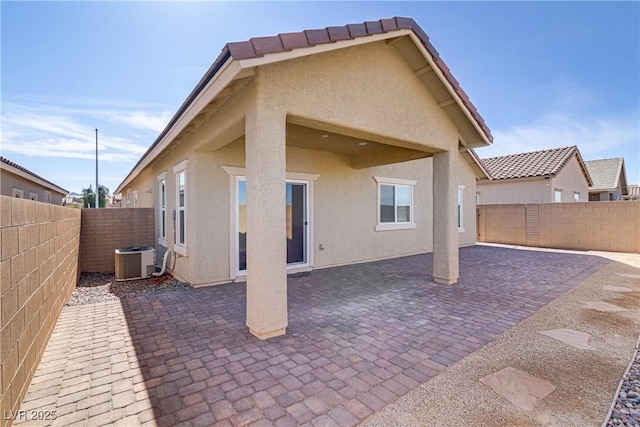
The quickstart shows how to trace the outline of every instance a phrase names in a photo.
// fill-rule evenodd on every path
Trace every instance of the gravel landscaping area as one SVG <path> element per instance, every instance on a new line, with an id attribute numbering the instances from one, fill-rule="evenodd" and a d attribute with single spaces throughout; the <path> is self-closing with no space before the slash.
<path id="1" fill-rule="evenodd" d="M 640 426 L 640 352 L 637 352 L 628 372 L 624 375 L 620 391 L 618 395 L 610 418 L 607 423 L 607 426 L 616 426 L 635 427 Z"/>
<path id="2" fill-rule="evenodd" d="M 65 306 L 71 306 L 89 304 L 124 298 L 131 296 L 135 296 L 156 293 L 178 291 L 190 289 L 190 286 L 177 280 L 168 274 L 159 277 L 155 277 L 147 279 L 118 282 L 115 279 L 115 275 L 110 273 L 89 273 L 83 272 L 77 285 L 71 297 Z"/>

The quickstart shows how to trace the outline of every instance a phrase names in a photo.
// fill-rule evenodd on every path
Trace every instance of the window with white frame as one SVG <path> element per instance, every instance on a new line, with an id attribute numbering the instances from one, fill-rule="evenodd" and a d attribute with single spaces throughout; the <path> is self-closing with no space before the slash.
<path id="1" fill-rule="evenodd" d="M 127 191 L 126 199 L 126 203 L 128 206 L 131 202 L 131 191 L 129 188 Z"/>
<path id="2" fill-rule="evenodd" d="M 158 201 L 160 216 L 159 231 L 160 229 L 158 243 L 163 246 L 167 247 L 166 232 L 166 172 L 158 176 Z"/>
<path id="3" fill-rule="evenodd" d="M 578 192 L 574 192 L 574 200 L 575 202 L 579 202 L 580 200 L 580 193 Z"/>
<path id="4" fill-rule="evenodd" d="M 24 191 L 20 189 L 16 188 L 13 188 L 12 195 L 13 193 L 13 197 L 18 198 L 24 198 Z"/>
<path id="5" fill-rule="evenodd" d="M 51 192 L 46 190 L 44 192 L 45 198 L 44 202 L 50 203 L 51 201 Z"/>
<path id="6" fill-rule="evenodd" d="M 33 192 L 30 192 L 29 195 L 30 200 L 34 201 L 38 201 L 38 197 L 37 193 Z"/>
<path id="7" fill-rule="evenodd" d="M 188 161 L 186 160 L 175 166 L 174 166 L 173 170 L 176 175 L 176 214 L 175 231 L 176 235 L 175 244 L 175 250 L 180 254 L 186 256 L 187 241 L 186 237 L 187 231 L 187 210 L 186 206 L 187 200 L 187 193 L 186 170 Z"/>
<path id="8" fill-rule="evenodd" d="M 413 188 L 417 181 L 412 180 L 398 179 L 392 178 L 374 177 L 378 185 L 378 207 L 376 231 L 410 228 L 415 228 L 414 214 L 413 209 Z"/>
<path id="9" fill-rule="evenodd" d="M 562 190 L 558 189 L 555 189 L 554 192 L 554 202 L 558 203 L 562 201 Z"/>
<path id="10" fill-rule="evenodd" d="M 136 208 L 138 207 L 138 192 L 139 191 L 135 190 L 133 192 L 133 207 Z"/>
<path id="11" fill-rule="evenodd" d="M 459 232 L 465 232 L 464 225 L 464 191 L 465 185 L 458 185 L 457 202 L 457 220 L 458 228 Z"/>

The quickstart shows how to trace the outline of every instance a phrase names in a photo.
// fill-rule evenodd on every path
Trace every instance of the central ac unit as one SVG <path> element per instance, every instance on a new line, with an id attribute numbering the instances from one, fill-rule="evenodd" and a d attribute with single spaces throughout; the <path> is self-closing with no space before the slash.
<path id="1" fill-rule="evenodd" d="M 116 281 L 121 281 L 146 278 L 151 277 L 155 270 L 155 249 L 151 247 L 146 247 L 134 246 L 115 250 L 115 271 Z"/>

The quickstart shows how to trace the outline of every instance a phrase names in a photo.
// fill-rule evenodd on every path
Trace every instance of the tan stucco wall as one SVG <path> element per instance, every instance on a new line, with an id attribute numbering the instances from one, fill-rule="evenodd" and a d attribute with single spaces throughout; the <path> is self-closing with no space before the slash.
<path id="1" fill-rule="evenodd" d="M 458 136 L 454 125 L 395 51 L 383 43 L 374 45 L 317 55 L 259 68 L 255 80 L 238 93 L 194 131 L 190 137 L 159 157 L 123 191 L 124 201 L 127 189 L 138 189 L 139 207 L 157 207 L 158 190 L 157 175 L 166 171 L 168 240 L 170 248 L 174 239 L 171 212 L 176 207 L 174 166 L 187 158 L 187 242 L 189 256 L 177 258 L 175 270 L 178 276 L 194 284 L 229 281 L 230 274 L 230 248 L 231 196 L 230 177 L 220 166 L 245 167 L 244 139 L 228 145 L 229 129 L 244 128 L 244 114 L 254 101 L 283 115 L 300 117 L 337 131 L 345 129 L 394 144 L 410 144 L 457 150 Z M 287 146 L 286 171 L 320 175 L 314 185 L 314 268 L 428 251 L 432 251 L 433 172 L 431 158 L 365 169 L 352 169 L 347 155 Z M 414 211 L 417 228 L 410 230 L 375 231 L 377 216 L 377 184 L 373 176 L 417 180 L 414 190 Z M 459 233 L 460 245 L 475 244 L 475 177 L 470 167 L 460 160 L 461 167 L 456 177 L 465 188 L 465 233 Z M 160 219 L 156 214 L 156 230 L 159 235 Z M 317 250 L 321 243 L 325 250 Z"/>
<path id="2" fill-rule="evenodd" d="M 565 166 L 553 181 L 554 189 L 562 190 L 562 202 L 574 202 L 574 192 L 580 193 L 580 202 L 584 202 L 588 201 L 588 183 L 576 157 L 574 156 Z"/>
<path id="3" fill-rule="evenodd" d="M 37 197 L 37 201 L 43 202 L 46 201 L 45 190 L 50 191 L 50 204 L 58 205 L 62 205 L 62 200 L 65 195 L 46 188 L 34 182 L 4 170 L 0 170 L 0 194 L 11 197 L 13 196 L 13 189 L 16 188 L 22 190 L 24 194 L 24 199 L 30 200 L 30 192 L 36 193 Z"/>
<path id="4" fill-rule="evenodd" d="M 480 205 L 497 204 L 540 203 L 554 202 L 554 189 L 562 189 L 562 202 L 573 202 L 574 192 L 580 192 L 580 201 L 588 201 L 588 184 L 577 160 L 574 156 L 560 172 L 557 176 L 545 180 L 543 177 L 525 178 L 521 179 L 488 181 L 478 182 L 477 189 Z"/>

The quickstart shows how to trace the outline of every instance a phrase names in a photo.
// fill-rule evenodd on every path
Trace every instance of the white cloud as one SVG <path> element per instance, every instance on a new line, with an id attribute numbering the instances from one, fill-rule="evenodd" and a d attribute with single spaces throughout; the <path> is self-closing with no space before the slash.
<path id="1" fill-rule="evenodd" d="M 102 128 L 99 132 L 99 155 L 101 160 L 112 161 L 135 161 L 143 154 L 169 120 L 170 115 L 165 107 L 150 104 L 148 112 L 144 110 L 145 106 L 97 100 L 92 104 L 85 99 L 72 106 L 35 104 L 3 103 L 2 120 L 2 152 L 13 152 L 29 156 L 83 159 L 95 159 L 95 127 Z"/>
<path id="2" fill-rule="evenodd" d="M 485 157 L 576 145 L 585 157 L 604 156 L 615 153 L 610 157 L 623 156 L 625 150 L 637 149 L 640 138 L 639 112 L 635 112 L 615 117 L 574 116 L 561 113 L 549 113 L 531 123 L 502 130 L 494 130 L 494 142 L 493 146 L 478 151 L 481 157 Z"/>
<path id="3" fill-rule="evenodd" d="M 166 111 L 157 113 L 151 113 L 143 111 L 135 111 L 131 112 L 118 112 L 113 115 L 110 120 L 122 123 L 138 129 L 155 131 L 155 132 L 159 133 L 164 129 L 171 117 L 170 113 Z"/>

